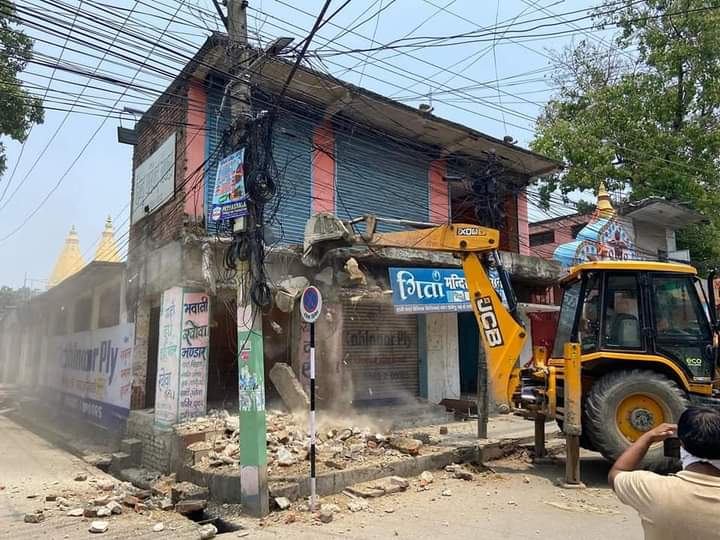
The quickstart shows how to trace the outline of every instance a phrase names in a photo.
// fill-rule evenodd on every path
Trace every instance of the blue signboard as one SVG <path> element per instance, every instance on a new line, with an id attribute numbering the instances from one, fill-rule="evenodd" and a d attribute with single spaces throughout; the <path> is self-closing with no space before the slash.
<path id="1" fill-rule="evenodd" d="M 431 313 L 472 311 L 465 277 L 462 269 L 435 268 L 399 268 L 391 267 L 389 271 L 393 302 L 396 313 Z M 489 273 L 490 278 L 501 299 L 505 299 L 497 272 L 493 269 Z"/>
<path id="2" fill-rule="evenodd" d="M 212 221 L 218 221 L 237 218 L 247 215 L 247 210 L 244 177 L 244 148 L 220 160 L 217 170 L 215 187 L 212 202 L 211 217 Z"/>

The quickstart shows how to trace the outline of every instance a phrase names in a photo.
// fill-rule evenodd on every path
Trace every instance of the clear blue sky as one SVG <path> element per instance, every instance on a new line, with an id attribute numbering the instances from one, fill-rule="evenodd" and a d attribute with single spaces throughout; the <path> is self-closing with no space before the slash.
<path id="1" fill-rule="evenodd" d="M 87 148 L 40 210 L 15 234 L 0 243 L 3 255 L 0 270 L 0 285 L 21 286 L 25 278 L 47 279 L 71 225 L 76 225 L 85 259 L 91 260 L 107 216 L 112 215 L 120 236 L 126 234 L 131 180 L 131 147 L 116 143 L 116 130 L 121 121 L 116 116 L 110 117 L 88 145 L 92 135 L 104 118 L 76 113 L 82 111 L 101 115 L 118 98 L 117 110 L 127 106 L 145 110 L 152 100 L 146 96 L 103 93 L 102 89 L 87 89 L 83 102 L 98 96 L 98 110 L 79 107 L 69 116 L 42 158 L 37 158 L 65 117 L 65 112 L 47 110 L 45 123 L 33 129 L 20 157 L 21 145 L 7 140 L 8 168 L 0 183 L 1 194 L 17 163 L 17 168 L 2 206 L 18 185 L 17 193 L 0 212 L 0 239 L 21 224 L 58 182 L 86 143 Z M 413 105 L 431 102 L 436 114 L 468 125 L 499 138 L 509 133 L 525 147 L 533 137 L 533 121 L 551 94 L 548 52 L 589 36 L 581 31 L 559 37 L 522 41 L 520 35 L 508 32 L 495 42 L 468 43 L 455 46 L 369 53 L 372 58 L 357 54 L 325 58 L 325 66 L 336 76 Z M 545 18 L 535 24 L 559 23 L 548 16 L 583 10 L 595 3 L 583 0 L 353 0 L 318 35 L 310 48 L 366 48 L 409 36 L 435 36 L 455 34 L 501 25 L 501 33 L 517 22 Z M 211 0 L 189 0 L 163 34 L 167 21 L 178 7 L 177 0 L 108 0 L 117 7 L 114 21 L 120 23 L 134 5 L 129 24 L 158 37 L 155 41 L 177 49 L 179 43 L 188 50 L 201 44 L 208 32 L 201 29 L 218 27 Z M 249 23 L 251 38 L 266 43 L 273 36 L 307 34 L 324 1 L 320 0 L 250 0 Z M 166 86 L 169 79 L 146 71 L 136 74 L 136 66 L 110 64 L 107 58 L 100 67 L 159 88 Z M 100 52 L 70 44 L 62 58 L 94 68 L 102 56 Z M 36 51 L 57 59 L 64 37 L 48 35 L 37 29 L 27 29 L 28 34 L 57 44 L 36 43 Z M 52 70 L 32 64 L 24 77 L 36 94 L 43 94 Z M 84 82 L 88 79 L 57 72 L 51 86 L 53 90 L 78 93 L 80 87 L 62 81 Z M 179 65 L 158 60 L 157 51 L 149 49 L 136 53 L 142 58 L 147 54 L 175 74 Z M 69 109 L 74 97 L 51 92 L 56 103 L 48 106 Z M 24 0 L 18 4 L 39 9 L 52 5 L 44 0 Z M 560 24 L 533 33 L 574 30 L 571 25 Z M 123 125 L 132 126 L 131 115 L 124 115 Z M 330 13 L 342 4 L 342 0 L 333 0 Z M 578 21 L 574 27 L 587 27 L 590 21 Z M 447 93 L 447 89 L 463 88 L 462 92 Z M 580 18 L 584 13 L 576 13 L 565 18 Z M 591 33 L 592 39 L 609 35 Z M 495 79 L 501 79 L 499 95 Z M 66 0 L 77 7 L 79 0 Z"/>

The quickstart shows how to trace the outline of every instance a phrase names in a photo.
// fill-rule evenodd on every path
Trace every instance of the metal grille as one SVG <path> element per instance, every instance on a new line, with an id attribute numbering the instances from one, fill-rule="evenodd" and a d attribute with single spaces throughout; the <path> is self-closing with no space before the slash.
<path id="1" fill-rule="evenodd" d="M 357 304 L 347 301 L 344 306 L 344 345 L 345 361 L 351 368 L 355 400 L 388 399 L 395 399 L 419 395 L 418 377 L 418 344 L 417 317 L 396 315 L 391 305 L 378 302 L 362 301 Z"/>

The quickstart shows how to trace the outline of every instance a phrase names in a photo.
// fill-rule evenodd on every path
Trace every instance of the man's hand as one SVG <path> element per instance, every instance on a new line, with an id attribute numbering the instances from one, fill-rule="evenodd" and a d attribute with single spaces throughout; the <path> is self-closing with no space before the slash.
<path id="1" fill-rule="evenodd" d="M 640 436 L 631 446 L 626 449 L 613 465 L 608 475 L 608 482 L 612 488 L 615 478 L 619 473 L 633 471 L 637 469 L 648 450 L 652 444 L 663 441 L 668 438 L 673 437 L 677 432 L 677 425 L 673 424 L 663 423 Z"/>
<path id="2" fill-rule="evenodd" d="M 675 424 L 664 423 L 643 434 L 640 438 L 647 438 L 651 444 L 663 441 L 667 439 L 676 435 L 677 431 L 677 425 Z"/>

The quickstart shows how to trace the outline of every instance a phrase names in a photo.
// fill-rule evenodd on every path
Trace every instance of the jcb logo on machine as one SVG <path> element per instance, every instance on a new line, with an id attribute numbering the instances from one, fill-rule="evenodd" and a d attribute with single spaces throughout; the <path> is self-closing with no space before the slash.
<path id="1" fill-rule="evenodd" d="M 456 232 L 457 236 L 463 236 L 467 237 L 472 236 L 482 236 L 484 235 L 480 227 L 458 227 Z"/>
<path id="2" fill-rule="evenodd" d="M 499 328 L 498 322 L 490 296 L 485 296 L 477 300 L 477 307 L 479 311 L 479 316 L 482 326 L 483 331 L 489 347 L 497 347 L 503 345 L 503 341 L 502 334 Z"/>

